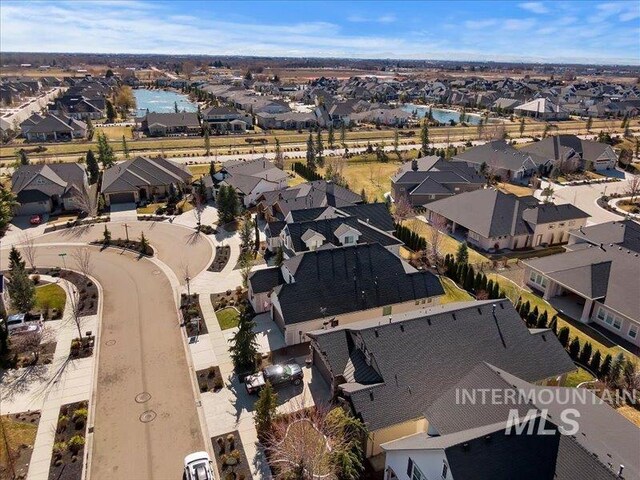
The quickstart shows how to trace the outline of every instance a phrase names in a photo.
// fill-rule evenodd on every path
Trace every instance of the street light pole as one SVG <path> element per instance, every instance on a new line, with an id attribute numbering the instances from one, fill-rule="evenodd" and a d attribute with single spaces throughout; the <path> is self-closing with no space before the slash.
<path id="1" fill-rule="evenodd" d="M 63 262 L 64 269 L 66 270 L 66 262 L 65 258 L 67 254 L 65 253 L 61 253 L 57 255 L 60 256 L 62 258 Z"/>
<path id="2" fill-rule="evenodd" d="M 128 229 L 129 225 L 126 223 L 123 224 L 123 225 L 125 229 L 126 239 L 127 242 L 129 242 Z"/>

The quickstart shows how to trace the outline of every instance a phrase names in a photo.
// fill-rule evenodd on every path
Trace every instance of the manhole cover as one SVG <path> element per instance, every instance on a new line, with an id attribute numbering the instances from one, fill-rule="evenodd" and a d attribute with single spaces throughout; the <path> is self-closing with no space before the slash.
<path id="1" fill-rule="evenodd" d="M 143 403 L 148 401 L 151 397 L 151 395 L 147 392 L 142 392 L 135 397 L 135 401 L 138 403 Z"/>
<path id="2" fill-rule="evenodd" d="M 158 270 L 153 270 L 152 273 L 154 275 L 159 275 L 162 273 Z"/>
<path id="3" fill-rule="evenodd" d="M 116 344 L 116 340 L 109 340 L 105 342 L 106 347 L 107 346 L 111 346 Z"/>
<path id="4" fill-rule="evenodd" d="M 152 410 L 147 410 L 141 414 L 139 418 L 141 422 L 146 423 L 148 423 L 152 421 L 156 418 L 156 412 Z"/>

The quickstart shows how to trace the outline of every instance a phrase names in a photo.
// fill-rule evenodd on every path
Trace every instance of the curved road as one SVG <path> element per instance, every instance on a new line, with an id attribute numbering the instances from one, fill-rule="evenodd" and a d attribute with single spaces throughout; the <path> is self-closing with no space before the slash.
<path id="1" fill-rule="evenodd" d="M 92 452 L 90 462 L 90 479 L 97 480 L 134 478 L 147 479 L 176 479 L 181 477 L 183 457 L 193 451 L 207 449 L 196 407 L 194 389 L 191 379 L 182 333 L 179 326 L 174 290 L 167 276 L 157 264 L 146 258 L 139 258 L 136 254 L 113 248 L 100 251 L 98 247 L 92 247 L 92 275 L 103 288 L 103 308 L 99 336 L 97 376 L 94 410 L 95 414 Z M 133 223 L 129 233 L 144 230 L 152 245 L 156 246 L 159 260 L 164 261 L 180 279 L 188 255 L 188 264 L 194 275 L 207 266 L 211 255 L 211 245 L 205 237 L 195 242 L 189 230 L 176 225 Z M 38 238 L 37 266 L 64 266 L 59 253 L 65 253 L 66 266 L 74 269 L 73 252 L 79 247 L 45 244 L 62 242 L 81 243 L 101 235 L 103 226 L 57 232 Z M 150 411 L 153 419 L 146 424 L 140 420 L 142 414 Z M 136 401 L 136 395 L 147 392 L 151 397 L 146 401 Z M 6 265 L 8 250 L 2 249 L 2 264 Z M 115 239 L 117 225 L 109 224 Z"/>

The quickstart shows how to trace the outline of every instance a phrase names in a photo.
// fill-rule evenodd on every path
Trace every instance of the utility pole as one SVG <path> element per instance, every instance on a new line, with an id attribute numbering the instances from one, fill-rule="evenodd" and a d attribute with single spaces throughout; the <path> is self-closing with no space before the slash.
<path id="1" fill-rule="evenodd" d="M 66 270 L 66 262 L 65 258 L 67 254 L 65 253 L 61 253 L 57 255 L 60 256 L 62 258 L 63 262 L 64 269 Z"/>
<path id="2" fill-rule="evenodd" d="M 126 239 L 127 242 L 129 242 L 128 229 L 129 225 L 126 223 L 123 224 L 123 225 L 125 229 Z"/>

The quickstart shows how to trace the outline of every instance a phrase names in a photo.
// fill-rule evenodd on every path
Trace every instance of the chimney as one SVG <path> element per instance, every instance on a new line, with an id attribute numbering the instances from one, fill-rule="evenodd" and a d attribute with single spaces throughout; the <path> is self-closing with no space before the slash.
<path id="1" fill-rule="evenodd" d="M 411 168 L 413 171 L 417 171 L 418 169 L 418 164 L 417 159 L 413 159 L 411 163 Z"/>

